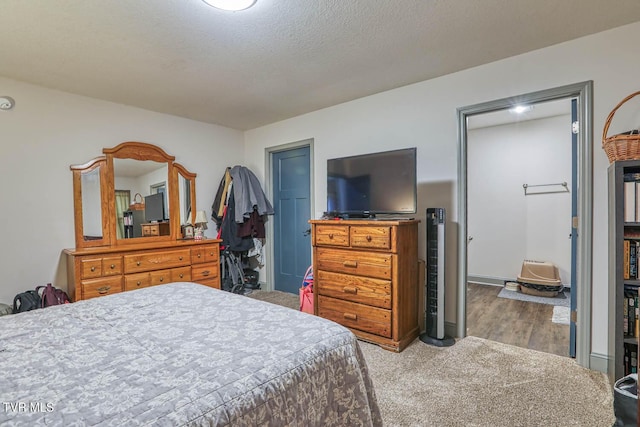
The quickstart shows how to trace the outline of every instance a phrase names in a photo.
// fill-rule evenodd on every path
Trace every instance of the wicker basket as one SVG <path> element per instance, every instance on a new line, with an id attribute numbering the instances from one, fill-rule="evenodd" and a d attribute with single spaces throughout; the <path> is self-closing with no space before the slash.
<path id="1" fill-rule="evenodd" d="M 134 196 L 133 203 L 130 204 L 130 210 L 144 210 L 145 208 L 144 200 L 141 194 L 137 192 Z"/>
<path id="2" fill-rule="evenodd" d="M 625 102 L 640 94 L 640 90 L 624 98 L 610 113 L 606 120 L 603 132 L 603 139 L 602 146 L 611 162 L 619 160 L 635 160 L 640 159 L 640 135 L 637 130 L 607 137 L 608 130 L 615 113 Z"/>

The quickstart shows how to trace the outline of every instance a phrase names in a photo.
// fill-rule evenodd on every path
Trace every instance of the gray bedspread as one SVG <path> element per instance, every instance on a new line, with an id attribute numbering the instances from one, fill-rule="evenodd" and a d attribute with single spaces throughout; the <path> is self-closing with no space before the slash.
<path id="1" fill-rule="evenodd" d="M 268 303 L 190 283 L 174 283 L 13 315 L 0 317 L 0 425 L 41 425 L 64 426 L 90 425 L 111 426 L 162 425 L 167 426 L 362 426 L 382 424 L 372 384 L 358 343 L 350 331 L 333 322 Z"/>

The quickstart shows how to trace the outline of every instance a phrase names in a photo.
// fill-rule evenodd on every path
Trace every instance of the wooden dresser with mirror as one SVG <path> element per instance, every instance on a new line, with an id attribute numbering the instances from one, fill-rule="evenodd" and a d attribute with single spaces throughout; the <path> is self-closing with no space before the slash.
<path id="1" fill-rule="evenodd" d="M 182 225 L 194 223 L 196 210 L 195 174 L 190 172 L 157 146 L 139 142 L 124 142 L 113 148 L 104 148 L 103 155 L 84 164 L 71 166 L 74 194 L 75 248 L 63 250 L 67 258 L 68 292 L 72 300 L 76 301 L 144 287 L 179 281 L 191 281 L 220 289 L 219 239 L 194 240 L 182 238 Z"/>

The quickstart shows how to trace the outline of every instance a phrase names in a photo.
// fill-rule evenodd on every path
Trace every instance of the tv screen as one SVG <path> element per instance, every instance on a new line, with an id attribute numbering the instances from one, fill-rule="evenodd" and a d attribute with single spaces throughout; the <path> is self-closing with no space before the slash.
<path id="1" fill-rule="evenodd" d="M 166 220 L 165 210 L 165 206 L 164 193 L 156 193 L 156 194 L 145 196 L 145 220 L 148 222 L 160 222 Z"/>
<path id="2" fill-rule="evenodd" d="M 411 148 L 332 159 L 327 160 L 327 210 L 336 214 L 347 214 L 367 216 L 378 214 L 405 214 L 416 213 L 417 206 L 416 199 L 416 148 Z"/>

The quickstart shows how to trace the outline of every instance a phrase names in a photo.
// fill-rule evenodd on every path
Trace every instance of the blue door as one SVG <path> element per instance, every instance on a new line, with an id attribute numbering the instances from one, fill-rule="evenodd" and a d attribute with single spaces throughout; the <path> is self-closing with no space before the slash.
<path id="1" fill-rule="evenodd" d="M 272 165 L 274 213 L 274 289 L 281 291 L 297 294 L 302 282 L 304 273 L 311 263 L 311 245 L 309 233 L 310 205 L 310 149 L 308 145 L 299 148 L 278 152 L 272 154 Z"/>
<path id="2" fill-rule="evenodd" d="M 577 232 L 578 204 L 578 133 L 580 125 L 578 121 L 577 112 L 577 99 L 571 99 L 572 143 L 572 178 L 571 201 L 572 205 L 571 210 L 572 219 L 571 232 L 571 290 L 570 295 L 571 299 L 570 304 L 570 341 L 569 356 L 575 358 L 576 356 L 576 325 L 575 321 L 576 317 L 574 314 L 576 312 L 578 287 L 576 282 L 577 272 L 577 242 L 578 236 Z"/>

